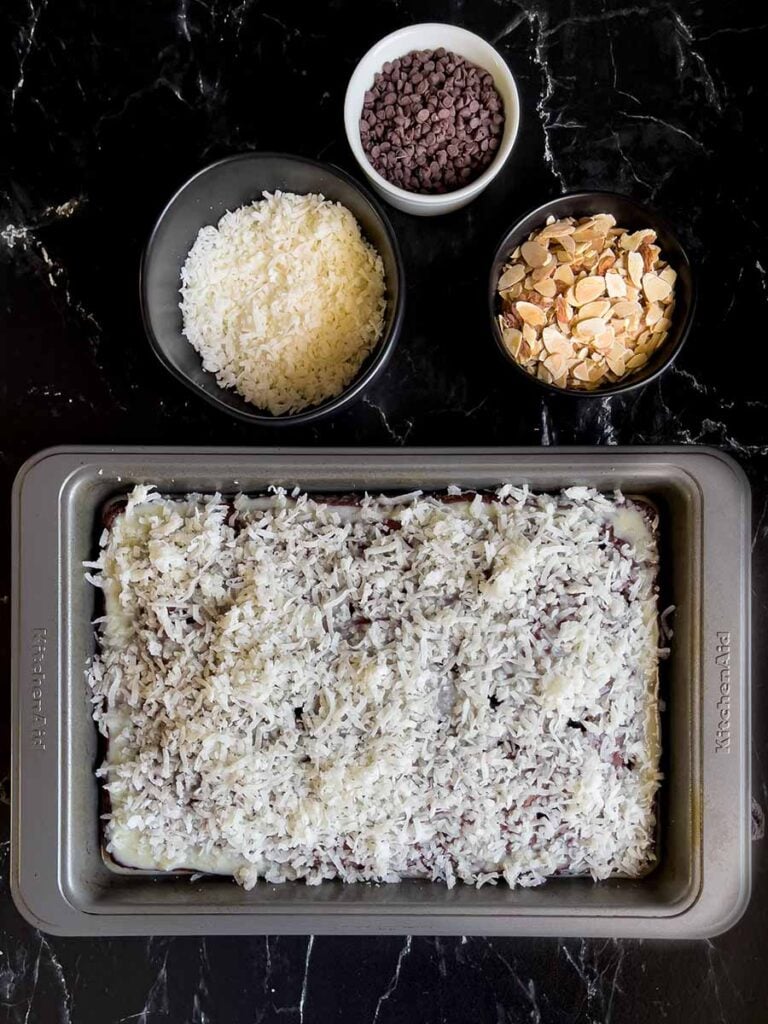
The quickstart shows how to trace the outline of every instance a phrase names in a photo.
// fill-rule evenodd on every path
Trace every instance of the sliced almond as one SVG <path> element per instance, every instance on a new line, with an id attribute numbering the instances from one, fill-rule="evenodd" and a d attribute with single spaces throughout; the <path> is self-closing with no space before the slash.
<path id="1" fill-rule="evenodd" d="M 602 318 L 596 317 L 580 321 L 576 324 L 574 329 L 576 334 L 580 337 L 585 338 L 592 338 L 605 332 L 606 328 L 606 323 Z"/>
<path id="2" fill-rule="evenodd" d="M 640 315 L 643 311 L 639 303 L 628 300 L 621 300 L 613 304 L 611 312 L 613 317 L 620 319 L 628 318 L 634 315 Z"/>
<path id="3" fill-rule="evenodd" d="M 647 309 L 644 320 L 647 326 L 651 327 L 657 323 L 661 319 L 663 312 L 660 306 L 653 302 Z"/>
<path id="4" fill-rule="evenodd" d="M 573 370 L 573 376 L 578 380 L 587 382 L 591 380 L 591 370 L 594 365 L 586 361 L 582 361 L 575 366 Z"/>
<path id="5" fill-rule="evenodd" d="M 578 319 L 586 319 L 594 317 L 599 317 L 603 318 L 608 314 L 611 309 L 611 303 L 609 299 L 600 299 L 587 303 L 578 309 Z"/>
<path id="6" fill-rule="evenodd" d="M 539 267 L 545 265 L 548 261 L 550 255 L 546 247 L 535 241 L 527 241 L 521 245 L 521 251 L 524 261 L 531 267 Z"/>
<path id="7" fill-rule="evenodd" d="M 555 314 L 557 322 L 561 328 L 566 329 L 571 321 L 573 315 L 571 306 L 567 303 L 565 298 L 561 295 L 556 298 L 555 305 Z"/>
<path id="8" fill-rule="evenodd" d="M 616 257 L 610 253 L 602 253 L 597 264 L 596 270 L 598 275 L 605 275 L 607 271 L 613 267 L 616 261 Z"/>
<path id="9" fill-rule="evenodd" d="M 522 281 L 525 276 L 525 267 L 521 264 L 513 264 L 505 269 L 500 278 L 498 284 L 498 290 L 503 291 Z"/>
<path id="10" fill-rule="evenodd" d="M 574 284 L 574 275 L 570 266 L 566 264 L 558 266 L 553 272 L 553 279 L 562 283 L 569 287 Z"/>
<path id="11" fill-rule="evenodd" d="M 555 221 L 544 228 L 537 237 L 538 239 L 561 238 L 566 235 L 572 234 L 575 229 L 574 223 L 569 220 Z"/>
<path id="12" fill-rule="evenodd" d="M 631 252 L 628 257 L 628 271 L 630 279 L 637 288 L 641 287 L 642 278 L 644 267 L 642 258 L 638 252 Z"/>
<path id="13" fill-rule="evenodd" d="M 606 354 L 606 362 L 609 368 L 617 377 L 621 377 L 624 375 L 626 368 L 625 359 L 623 354 L 614 355 L 612 351 Z"/>
<path id="14" fill-rule="evenodd" d="M 654 268 L 660 253 L 660 249 L 656 246 L 643 243 L 638 250 L 643 259 L 645 272 L 650 272 Z"/>
<path id="15" fill-rule="evenodd" d="M 629 358 L 626 363 L 626 370 L 632 370 L 637 369 L 643 366 L 647 362 L 649 357 L 647 353 L 636 353 Z"/>
<path id="16" fill-rule="evenodd" d="M 538 335 L 535 327 L 528 323 L 524 323 L 522 330 L 522 334 L 529 346 L 534 346 L 538 338 Z"/>
<path id="17" fill-rule="evenodd" d="M 543 360 L 543 364 L 554 378 L 558 378 L 564 375 L 567 370 L 567 366 L 565 358 L 561 353 L 553 353 Z"/>
<path id="18" fill-rule="evenodd" d="M 515 306 L 517 313 L 524 323 L 540 326 L 546 325 L 546 315 L 540 307 L 528 301 L 518 301 Z"/>
<path id="19" fill-rule="evenodd" d="M 559 353 L 565 356 L 571 356 L 573 351 L 573 345 L 560 331 L 553 327 L 549 326 L 543 329 L 542 334 L 542 342 L 547 351 L 552 354 Z"/>
<path id="20" fill-rule="evenodd" d="M 547 263 L 533 270 L 530 275 L 531 279 L 534 284 L 543 279 L 552 275 L 557 267 L 557 262 L 554 256 L 550 252 Z"/>
<path id="21" fill-rule="evenodd" d="M 624 279 L 620 274 L 613 272 L 608 272 L 605 276 L 607 295 L 612 298 L 618 298 L 626 296 L 626 284 Z"/>
<path id="22" fill-rule="evenodd" d="M 550 278 L 544 278 L 534 284 L 535 290 L 545 297 L 554 297 L 557 291 L 556 283 Z"/>
<path id="23" fill-rule="evenodd" d="M 604 233 L 607 234 L 616 226 L 616 220 L 614 216 L 608 213 L 602 213 L 594 216 L 593 221 L 596 227 Z"/>
<path id="24" fill-rule="evenodd" d="M 643 229 L 630 234 L 628 233 L 621 236 L 619 240 L 619 248 L 632 252 L 636 251 L 643 243 L 649 243 L 655 241 L 656 235 L 652 229 Z"/>
<path id="25" fill-rule="evenodd" d="M 657 331 L 651 336 L 650 343 L 648 347 L 648 351 L 649 353 L 656 350 L 663 343 L 666 338 L 668 333 L 666 329 L 661 331 Z"/>
<path id="26" fill-rule="evenodd" d="M 527 371 L 556 386 L 587 391 L 599 388 L 601 380 L 617 381 L 643 364 L 667 336 L 675 304 L 675 272 L 664 261 L 653 230 L 649 228 L 628 232 L 617 226 L 612 215 L 598 214 L 580 219 L 549 217 L 545 226 L 522 243 L 509 258 L 498 284 L 502 307 L 499 323 L 507 350 Z"/>
<path id="27" fill-rule="evenodd" d="M 508 327 L 503 329 L 502 335 L 505 348 L 509 351 L 513 358 L 517 359 L 520 353 L 520 349 L 522 344 L 523 336 L 521 331 L 515 328 Z"/>
<path id="28" fill-rule="evenodd" d="M 671 285 L 654 273 L 650 272 L 643 275 L 642 282 L 643 291 L 650 302 L 657 302 L 662 301 L 669 297 L 671 290 Z"/>
<path id="29" fill-rule="evenodd" d="M 595 300 L 604 294 L 605 290 L 605 279 L 600 276 L 587 276 L 576 282 L 574 287 L 575 305 L 580 306 Z"/>

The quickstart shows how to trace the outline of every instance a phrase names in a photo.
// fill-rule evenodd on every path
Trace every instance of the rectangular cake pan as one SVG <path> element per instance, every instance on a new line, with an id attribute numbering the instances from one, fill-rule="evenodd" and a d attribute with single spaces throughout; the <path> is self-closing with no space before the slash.
<path id="1" fill-rule="evenodd" d="M 58 448 L 39 453 L 20 469 L 13 492 L 12 891 L 17 907 L 38 929 L 62 935 L 340 933 L 534 935 L 683 938 L 709 937 L 730 927 L 745 910 L 750 890 L 749 806 L 750 494 L 746 478 L 734 461 L 712 448 L 384 449 L 312 449 Z M 96 734 L 83 672 L 94 647 L 95 590 L 85 581 L 82 565 L 97 550 L 102 505 L 137 483 L 155 483 L 164 493 L 262 491 L 272 483 L 328 494 L 333 492 L 493 487 L 505 481 L 547 491 L 578 484 L 648 497 L 658 505 L 661 517 L 662 605 L 676 605 L 671 658 L 661 666 L 663 782 L 659 807 L 659 865 L 642 880 L 614 879 L 596 884 L 585 878 L 558 878 L 532 889 L 454 887 L 414 880 L 388 885 L 261 883 L 247 893 L 225 877 L 198 879 L 111 870 L 101 852 Z"/>

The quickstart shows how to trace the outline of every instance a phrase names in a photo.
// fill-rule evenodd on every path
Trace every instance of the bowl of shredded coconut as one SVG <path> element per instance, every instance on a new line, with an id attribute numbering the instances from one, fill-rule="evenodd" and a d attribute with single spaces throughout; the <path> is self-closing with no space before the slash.
<path id="1" fill-rule="evenodd" d="M 141 310 L 150 343 L 162 363 L 180 380 L 211 403 L 243 420 L 264 424 L 298 424 L 314 421 L 349 404 L 382 372 L 397 341 L 403 317 L 404 290 L 402 261 L 391 225 L 375 200 L 344 171 L 311 160 L 282 154 L 250 153 L 224 159 L 198 172 L 173 197 L 160 216 L 146 248 L 141 267 Z"/>

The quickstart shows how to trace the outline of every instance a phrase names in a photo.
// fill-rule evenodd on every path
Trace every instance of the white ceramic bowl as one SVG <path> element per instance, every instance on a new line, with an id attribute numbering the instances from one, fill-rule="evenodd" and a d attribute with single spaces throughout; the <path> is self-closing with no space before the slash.
<path id="1" fill-rule="evenodd" d="M 368 51 L 358 64 L 351 78 L 346 92 L 344 112 L 346 134 L 353 153 L 374 189 L 394 207 L 411 214 L 429 216 L 451 212 L 469 203 L 481 193 L 499 172 L 511 153 L 519 127 L 519 100 L 515 81 L 505 61 L 490 44 L 475 34 L 457 26 L 439 23 L 425 23 L 405 27 L 383 38 Z M 363 149 L 359 128 L 365 93 L 370 89 L 375 73 L 381 70 L 384 63 L 399 58 L 414 50 L 434 50 L 441 47 L 459 54 L 489 72 L 504 103 L 505 125 L 500 145 L 492 162 L 479 176 L 468 184 L 448 193 L 426 195 L 405 190 L 389 182 L 373 168 Z"/>

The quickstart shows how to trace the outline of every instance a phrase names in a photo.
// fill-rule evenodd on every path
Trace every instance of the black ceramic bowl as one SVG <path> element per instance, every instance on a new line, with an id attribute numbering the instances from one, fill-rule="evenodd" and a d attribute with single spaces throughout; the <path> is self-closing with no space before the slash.
<path id="1" fill-rule="evenodd" d="M 162 212 L 151 235 L 142 260 L 140 276 L 140 297 L 143 320 L 152 348 L 165 367 L 184 384 L 213 405 L 245 421 L 261 425 L 297 425 L 313 422 L 351 403 L 382 372 L 398 340 L 403 318 L 405 287 L 402 260 L 390 221 L 370 194 L 342 170 L 312 160 L 286 154 L 248 153 L 220 160 L 198 172 L 181 187 Z M 344 391 L 327 401 L 293 414 L 275 416 L 254 406 L 234 390 L 220 387 L 214 375 L 203 368 L 200 356 L 183 335 L 179 293 L 181 269 L 199 231 L 204 225 L 216 225 L 225 213 L 261 198 L 262 192 L 277 190 L 302 194 L 319 193 L 346 206 L 356 218 L 364 234 L 381 255 L 386 275 L 387 303 L 382 337 L 352 383 Z"/>
<path id="2" fill-rule="evenodd" d="M 494 337 L 502 354 L 524 377 L 553 393 L 584 398 L 605 396 L 626 392 L 646 384 L 656 378 L 674 361 L 688 336 L 695 305 L 695 288 L 691 268 L 686 254 L 666 222 L 651 209 L 619 194 L 595 191 L 567 194 L 531 210 L 506 233 L 496 250 L 489 279 L 489 306 Z M 610 213 L 616 218 L 617 225 L 634 231 L 643 228 L 652 228 L 656 233 L 662 256 L 677 273 L 675 288 L 675 306 L 668 335 L 661 347 L 653 354 L 646 365 L 624 380 L 588 391 L 574 388 L 563 389 L 545 382 L 527 372 L 505 348 L 497 319 L 500 308 L 497 285 L 501 272 L 510 252 L 527 239 L 531 232 L 544 226 L 550 214 L 557 219 L 571 216 L 576 218 L 594 215 L 599 213 Z"/>

